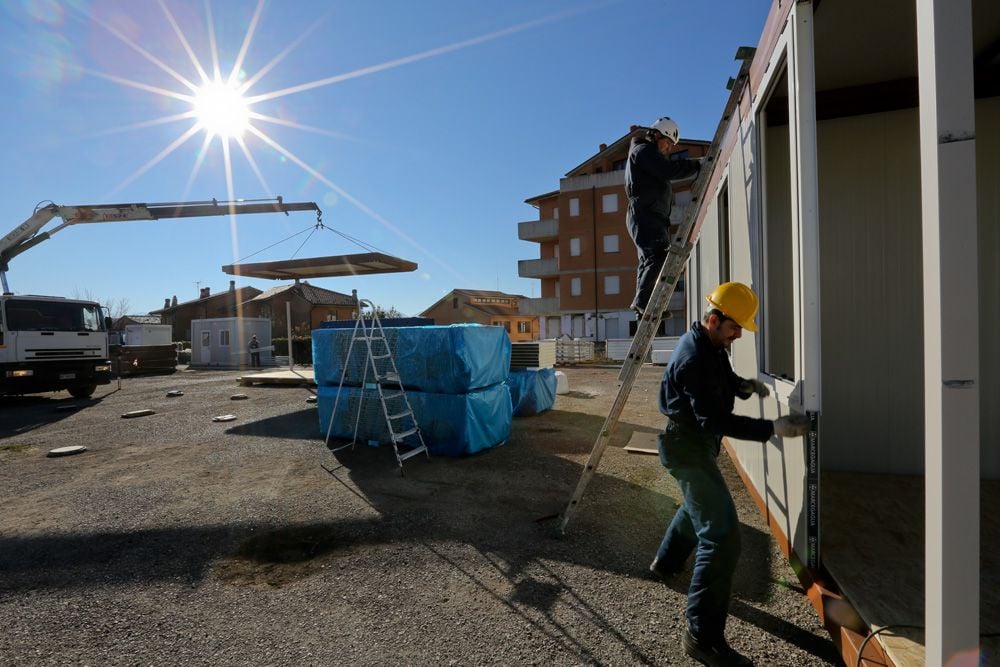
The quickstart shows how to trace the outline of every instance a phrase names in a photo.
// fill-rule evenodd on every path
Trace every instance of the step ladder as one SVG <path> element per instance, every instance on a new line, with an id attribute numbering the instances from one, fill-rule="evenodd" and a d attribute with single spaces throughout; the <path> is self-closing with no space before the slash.
<path id="1" fill-rule="evenodd" d="M 613 435 L 634 383 L 645 360 L 662 319 L 662 315 L 675 291 L 676 285 L 685 268 L 696 239 L 691 239 L 701 198 L 711 176 L 711 166 L 719 152 L 723 131 L 720 126 L 707 153 L 701 171 L 692 185 L 692 199 L 685 209 L 681 225 L 672 238 L 667 255 L 618 377 L 618 392 L 609 413 L 602 426 L 572 497 L 560 516 L 560 532 L 564 533 L 585 492 Z M 741 77 L 746 75 L 741 69 Z"/>
<path id="2" fill-rule="evenodd" d="M 358 315 L 344 361 L 339 388 L 331 414 L 325 441 L 328 447 L 355 344 L 362 340 L 365 357 L 360 394 L 355 415 L 352 441 L 330 450 L 334 452 L 356 445 L 366 396 L 372 390 L 376 391 L 390 441 L 402 475 L 403 462 L 422 453 L 429 459 L 429 452 L 402 384 L 400 376 L 374 304 L 370 301 L 358 299 Z"/>

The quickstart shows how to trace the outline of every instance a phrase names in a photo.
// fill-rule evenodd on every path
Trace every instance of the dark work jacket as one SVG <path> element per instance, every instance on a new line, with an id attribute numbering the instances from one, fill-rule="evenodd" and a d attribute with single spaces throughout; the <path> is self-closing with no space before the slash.
<path id="1" fill-rule="evenodd" d="M 735 397 L 748 398 L 753 392 L 740 392 L 740 386 L 745 380 L 734 373 L 726 349 L 713 347 L 707 331 L 696 321 L 689 331 L 682 336 L 672 354 L 661 383 L 659 398 L 659 410 L 671 420 L 703 436 L 713 437 L 717 441 L 723 436 L 762 442 L 773 436 L 773 423 L 769 420 L 733 415 Z"/>
<path id="2" fill-rule="evenodd" d="M 673 194 L 670 180 L 681 180 L 698 174 L 701 165 L 696 161 L 689 159 L 669 159 L 657 151 L 656 143 L 637 136 L 631 142 L 625 176 L 625 186 L 627 201 L 627 224 L 632 238 L 642 245 L 637 239 L 641 236 L 653 241 L 652 236 L 663 235 L 661 240 L 666 241 Z"/>

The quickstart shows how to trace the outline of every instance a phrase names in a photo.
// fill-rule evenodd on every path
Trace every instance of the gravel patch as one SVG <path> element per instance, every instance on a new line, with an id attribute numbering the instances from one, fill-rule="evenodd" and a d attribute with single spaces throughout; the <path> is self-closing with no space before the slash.
<path id="1" fill-rule="evenodd" d="M 315 409 L 305 387 L 240 387 L 248 399 L 232 402 L 238 371 L 200 371 L 123 379 L 122 388 L 102 387 L 92 401 L 75 401 L 64 393 L 0 400 L 0 487 L 6 490 L 0 525 L 0 664 L 371 665 L 692 665 L 680 648 L 689 571 L 666 583 L 650 579 L 646 570 L 681 494 L 655 458 L 622 451 L 632 431 L 658 431 L 663 421 L 655 406 L 661 368 L 644 367 L 615 436 L 566 536 L 557 535 L 558 520 L 538 520 L 559 512 L 568 500 L 617 389 L 615 369 L 565 368 L 573 391 L 542 415 L 515 420 L 512 437 L 504 446 L 464 459 L 410 459 L 401 477 L 390 450 L 360 445 L 332 455 L 323 444 Z M 728 634 L 732 644 L 761 665 L 839 665 L 838 655 L 725 454 L 721 460 L 743 521 L 743 548 Z M 72 457 L 45 458 L 49 448 L 83 444 L 89 451 Z M 155 415 L 121 420 L 123 412 L 151 408 Z M 212 423 L 219 414 L 236 414 L 235 422 Z M 56 410 L 72 401 L 79 410 Z"/>

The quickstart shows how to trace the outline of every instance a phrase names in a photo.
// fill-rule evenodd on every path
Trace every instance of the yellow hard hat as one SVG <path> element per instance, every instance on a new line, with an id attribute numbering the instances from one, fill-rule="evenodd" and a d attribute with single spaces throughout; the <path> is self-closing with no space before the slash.
<path id="1" fill-rule="evenodd" d="M 756 332 L 757 328 L 754 318 L 758 309 L 758 300 L 755 294 L 747 285 L 737 282 L 728 282 L 720 285 L 705 298 L 709 304 L 737 323 L 747 331 Z"/>

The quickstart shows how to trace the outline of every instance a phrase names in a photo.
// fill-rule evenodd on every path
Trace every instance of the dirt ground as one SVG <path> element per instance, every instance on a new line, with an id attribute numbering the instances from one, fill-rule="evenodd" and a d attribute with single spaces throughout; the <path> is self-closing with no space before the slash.
<path id="1" fill-rule="evenodd" d="M 655 405 L 661 368 L 646 366 L 640 376 L 611 446 L 565 536 L 557 535 L 557 520 L 538 521 L 563 510 L 616 392 L 616 369 L 566 368 L 571 394 L 558 396 L 554 410 L 514 421 L 512 438 L 501 447 L 467 458 L 410 459 L 401 477 L 390 449 L 361 446 L 331 455 L 322 441 L 310 389 L 295 387 L 237 387 L 237 371 L 180 371 L 174 375 L 130 378 L 99 389 L 92 401 L 73 400 L 66 393 L 0 399 L 0 577 L 0 664 L 532 665 L 688 665 L 680 646 L 689 570 L 666 583 L 650 579 L 646 570 L 681 495 L 654 456 L 628 454 L 622 449 L 633 431 L 656 432 L 664 422 Z M 728 633 L 731 643 L 761 665 L 838 664 L 837 654 L 725 454 L 721 460 L 743 522 L 743 547 Z M 48 449 L 83 444 L 89 451 L 73 457 L 47 458 Z M 122 413 L 149 408 L 156 414 L 123 420 Z M 234 413 L 236 421 L 215 423 L 212 416 Z"/>

